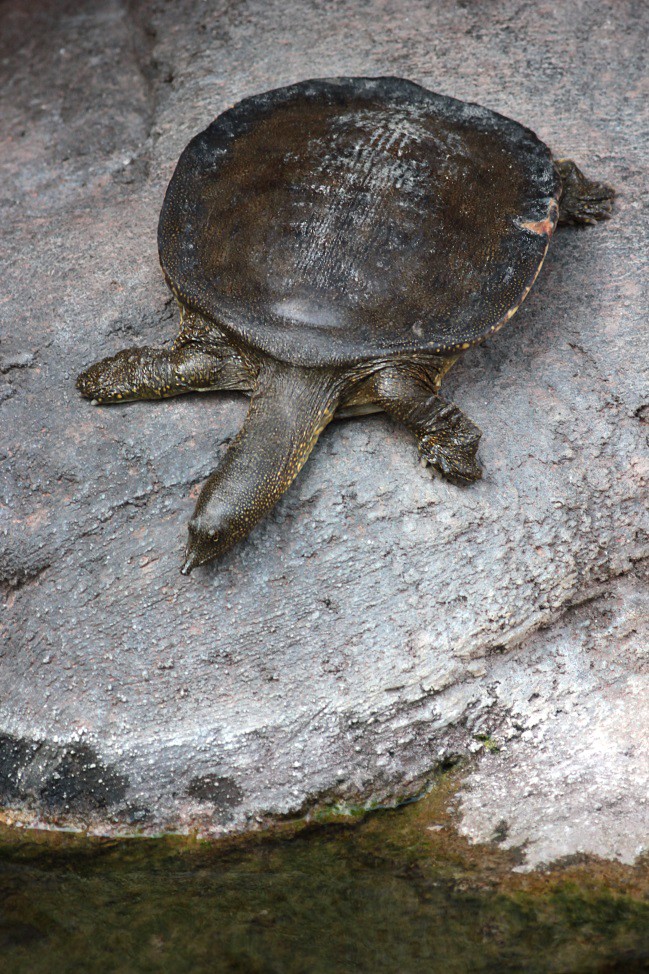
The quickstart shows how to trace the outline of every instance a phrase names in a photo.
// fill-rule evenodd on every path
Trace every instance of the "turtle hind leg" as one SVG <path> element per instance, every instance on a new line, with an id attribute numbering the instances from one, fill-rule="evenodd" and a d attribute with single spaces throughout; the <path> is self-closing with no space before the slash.
<path id="1" fill-rule="evenodd" d="M 243 361 L 233 350 L 227 348 L 217 351 L 210 351 L 190 343 L 177 343 L 167 349 L 150 347 L 127 348 L 92 365 L 78 376 L 76 384 L 80 392 L 96 404 L 109 404 L 137 400 L 156 400 L 188 392 L 212 389 L 249 391 L 253 383 L 253 377 Z"/>
<path id="2" fill-rule="evenodd" d="M 554 161 L 562 182 L 562 193 L 559 206 L 559 224 L 581 224 L 592 225 L 601 220 L 611 218 L 615 190 L 607 184 L 589 180 L 580 170 L 572 160 L 563 159 Z"/>
<path id="3" fill-rule="evenodd" d="M 432 465 L 447 479 L 456 484 L 464 486 L 479 480 L 483 474 L 476 455 L 481 433 L 478 427 L 454 405 L 437 396 L 435 384 L 423 370 L 395 366 L 383 370 L 375 377 L 375 390 L 377 401 L 385 411 L 404 424 L 417 439 L 420 456 L 426 463 Z"/>

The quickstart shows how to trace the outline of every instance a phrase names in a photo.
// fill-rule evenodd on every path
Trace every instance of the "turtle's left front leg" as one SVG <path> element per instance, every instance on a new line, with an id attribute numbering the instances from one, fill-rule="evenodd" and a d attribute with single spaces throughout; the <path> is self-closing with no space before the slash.
<path id="1" fill-rule="evenodd" d="M 374 389 L 377 403 L 387 412 L 406 426 L 416 437 L 421 458 L 433 466 L 446 478 L 459 485 L 467 485 L 481 478 L 482 470 L 476 458 L 477 447 L 481 436 L 481 430 L 454 405 L 447 402 L 437 395 L 437 385 L 424 368 L 415 366 L 395 365 L 381 370 L 374 378 Z"/>
<path id="2" fill-rule="evenodd" d="M 79 375 L 76 385 L 80 392 L 96 404 L 109 404 L 137 400 L 161 399 L 193 391 L 222 390 L 249 391 L 254 383 L 254 376 L 248 363 L 231 348 L 224 345 L 222 349 L 207 349 L 191 342 L 176 343 L 169 348 L 140 347 L 126 349 L 91 366 Z"/>

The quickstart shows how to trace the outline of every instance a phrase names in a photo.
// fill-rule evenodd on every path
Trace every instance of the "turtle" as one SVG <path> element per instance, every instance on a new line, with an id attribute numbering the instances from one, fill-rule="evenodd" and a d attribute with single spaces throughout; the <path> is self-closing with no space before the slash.
<path id="1" fill-rule="evenodd" d="M 482 476 L 476 453 L 482 431 L 439 391 L 443 377 L 460 355 L 498 331 L 517 311 L 537 277 L 557 224 L 592 224 L 611 215 L 614 189 L 586 177 L 572 160 L 557 158 L 529 128 L 492 110 L 431 91 L 411 81 L 395 77 L 344 77 L 308 80 L 248 97 L 222 113 L 186 146 L 169 183 L 158 223 L 160 266 L 179 307 L 180 331 L 170 346 L 128 348 L 85 369 L 76 380 L 81 393 L 99 405 L 215 390 L 238 390 L 250 396 L 247 417 L 216 470 L 202 486 L 191 521 L 182 574 L 216 558 L 247 536 L 283 495 L 304 464 L 323 430 L 334 417 L 384 410 L 413 433 L 423 462 L 457 485 L 470 485 Z"/>

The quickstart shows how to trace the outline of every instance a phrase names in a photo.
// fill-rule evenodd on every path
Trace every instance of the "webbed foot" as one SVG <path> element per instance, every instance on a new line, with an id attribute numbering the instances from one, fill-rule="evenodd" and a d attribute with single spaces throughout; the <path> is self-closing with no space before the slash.
<path id="1" fill-rule="evenodd" d="M 376 400 L 384 410 L 404 424 L 417 439 L 420 457 L 439 471 L 445 478 L 458 485 L 467 485 L 481 479 L 482 471 L 476 457 L 481 431 L 458 407 L 440 398 L 436 393 L 436 383 L 425 370 L 414 367 L 392 366 L 379 372 L 374 379 Z"/>
<path id="2" fill-rule="evenodd" d="M 612 213 L 615 190 L 609 185 L 588 179 L 571 159 L 555 160 L 555 166 L 562 180 L 562 193 L 560 202 L 559 223 L 564 224 L 581 225 L 593 225 L 604 219 L 609 219 Z"/>
<path id="3" fill-rule="evenodd" d="M 436 397 L 435 407 L 440 403 L 442 408 L 432 409 L 426 432 L 420 435 L 418 445 L 421 458 L 434 467 L 447 479 L 458 485 L 467 485 L 482 478 L 482 470 L 476 458 L 478 445 L 482 434 L 479 428 L 461 412 L 459 408 Z"/>
<path id="4" fill-rule="evenodd" d="M 232 389 L 249 390 L 253 379 L 236 356 L 210 354 L 191 345 L 162 349 L 147 347 L 125 349 L 92 365 L 78 376 L 76 384 L 79 391 L 97 405 L 117 403 L 135 400 L 156 400 L 192 391 L 204 391 L 210 389 Z"/>
<path id="5" fill-rule="evenodd" d="M 93 404 L 107 404 L 147 398 L 162 398 L 169 379 L 168 351 L 145 347 L 126 349 L 95 363 L 79 374 L 75 385 L 82 395 L 92 400 Z"/>

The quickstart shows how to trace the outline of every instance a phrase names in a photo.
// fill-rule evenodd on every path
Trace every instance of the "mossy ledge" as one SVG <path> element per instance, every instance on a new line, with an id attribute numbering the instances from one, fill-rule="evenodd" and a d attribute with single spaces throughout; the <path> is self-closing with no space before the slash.
<path id="1" fill-rule="evenodd" d="M 347 801 L 324 796 L 295 815 L 259 817 L 252 831 L 208 839 L 199 833 L 152 835 L 130 833 L 108 837 L 40 822 L 41 827 L 31 827 L 22 816 L 0 809 L 0 854 L 14 861 L 41 860 L 51 862 L 69 857 L 111 863 L 152 862 L 178 859 L 198 866 L 298 839 L 309 842 L 339 840 L 358 844 L 358 849 L 377 847 L 398 858 L 406 857 L 425 871 L 429 869 L 470 886 L 505 893 L 547 893 L 567 885 L 594 891 L 603 890 L 649 902 L 649 854 L 640 855 L 633 866 L 587 854 L 571 855 L 532 870 L 523 868 L 524 848 L 502 847 L 508 831 L 507 822 L 499 822 L 489 843 L 472 843 L 459 831 L 458 792 L 467 777 L 471 762 L 458 760 L 440 765 L 427 781 L 421 781 L 407 794 L 381 800 Z"/>
<path id="2" fill-rule="evenodd" d="M 439 772 L 421 801 L 371 812 L 359 806 L 321 806 L 299 820 L 280 822 L 262 833 L 216 841 L 176 835 L 143 839 L 109 839 L 58 831 L 0 828 L 0 939 L 11 974 L 46 974 L 54 968 L 63 974 L 84 969 L 113 970 L 127 956 L 129 971 L 243 972 L 248 971 L 317 974 L 443 972 L 525 971 L 529 974 L 558 974 L 566 971 L 631 972 L 645 970 L 649 954 L 649 863 L 646 859 L 633 866 L 583 856 L 525 873 L 517 870 L 517 853 L 501 848 L 505 822 L 489 844 L 472 845 L 457 832 L 453 807 L 462 769 Z"/>

